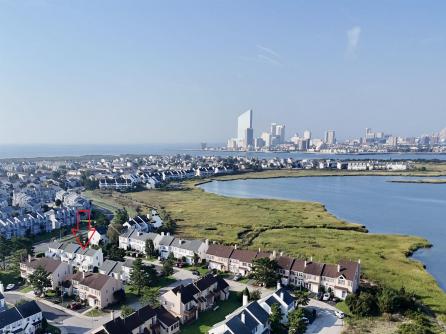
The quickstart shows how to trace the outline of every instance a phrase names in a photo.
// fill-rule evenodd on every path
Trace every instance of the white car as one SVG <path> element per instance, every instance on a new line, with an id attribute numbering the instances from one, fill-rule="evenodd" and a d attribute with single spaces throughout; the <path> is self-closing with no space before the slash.
<path id="1" fill-rule="evenodd" d="M 335 310 L 335 314 L 339 319 L 343 319 L 345 317 L 345 313 L 339 310 Z"/>
<path id="2" fill-rule="evenodd" d="M 329 301 L 331 297 L 330 293 L 324 293 L 323 296 L 323 301 Z"/>
<path id="3" fill-rule="evenodd" d="M 242 275 L 238 273 L 239 274 L 234 275 L 233 280 L 235 281 L 239 281 L 242 277 Z"/>
<path id="4" fill-rule="evenodd" d="M 15 284 L 11 284 L 13 283 L 9 284 L 6 286 L 6 290 L 11 290 L 15 288 Z"/>

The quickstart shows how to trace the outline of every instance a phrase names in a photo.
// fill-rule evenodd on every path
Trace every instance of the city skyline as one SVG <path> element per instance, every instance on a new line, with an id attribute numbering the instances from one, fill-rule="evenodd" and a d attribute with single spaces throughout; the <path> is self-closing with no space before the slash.
<path id="1" fill-rule="evenodd" d="M 267 128 L 272 121 L 287 125 L 288 135 L 308 129 L 321 139 L 326 129 L 335 129 L 338 138 L 359 137 L 365 127 L 378 128 L 385 132 L 411 136 L 437 131 L 446 126 L 444 93 L 446 86 L 446 25 L 443 16 L 446 4 L 439 2 L 425 2 L 421 8 L 416 2 L 401 1 L 360 4 L 353 2 L 303 2 L 285 1 L 278 5 L 254 2 L 226 2 L 211 6 L 202 1 L 163 3 L 134 2 L 131 7 L 119 1 L 99 2 L 4 1 L 0 2 L 0 117 L 0 143 L 171 143 L 224 142 L 233 134 L 233 120 L 243 111 L 251 108 L 256 111 L 256 128 Z M 77 125 L 76 131 L 67 131 L 73 124 Z"/>

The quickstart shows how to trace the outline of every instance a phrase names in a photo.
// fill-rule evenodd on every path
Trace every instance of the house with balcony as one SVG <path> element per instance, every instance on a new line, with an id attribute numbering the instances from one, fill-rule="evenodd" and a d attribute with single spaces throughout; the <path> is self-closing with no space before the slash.
<path id="1" fill-rule="evenodd" d="M 360 276 L 360 261 L 356 262 L 343 260 L 336 265 L 329 264 L 325 264 L 323 271 L 321 275 L 321 284 L 326 290 L 330 289 L 337 298 L 344 299 L 350 293 L 356 292 L 359 286 Z"/>
<path id="2" fill-rule="evenodd" d="M 159 242 L 162 238 L 162 235 L 150 232 L 148 233 L 140 231 L 135 228 L 130 228 L 120 235 L 118 239 L 119 243 L 119 248 L 127 250 L 133 250 L 145 254 L 145 249 L 146 242 L 149 238 L 153 241 L 155 249 L 159 249 Z"/>
<path id="3" fill-rule="evenodd" d="M 102 309 L 117 301 L 115 295 L 118 291 L 124 289 L 121 280 L 117 279 L 98 273 L 77 272 L 76 274 L 67 276 L 63 286 L 64 287 L 64 291 L 71 295 L 79 296 L 81 300 L 86 301 L 89 306 Z"/>
<path id="4" fill-rule="evenodd" d="M 230 257 L 229 266 L 229 270 L 231 273 L 238 274 L 245 276 L 251 272 L 252 268 L 252 261 L 256 258 L 257 252 L 255 251 L 243 249 L 239 249 L 235 248 Z"/>
<path id="5" fill-rule="evenodd" d="M 41 267 L 49 274 L 49 278 L 51 282 L 51 289 L 55 289 L 61 286 L 66 277 L 72 273 L 72 267 L 68 264 L 55 259 L 45 257 L 39 258 L 32 258 L 29 256 L 27 261 L 20 263 L 20 276 L 25 279 L 28 279 L 31 274 L 38 268 Z"/>
<path id="6" fill-rule="evenodd" d="M 235 249 L 234 247 L 212 243 L 208 245 L 208 248 L 206 252 L 206 260 L 208 263 L 210 269 L 215 269 L 221 271 L 229 271 L 230 259 L 231 255 Z"/>
<path id="7" fill-rule="evenodd" d="M 174 316 L 179 318 L 181 323 L 184 324 L 198 319 L 199 313 L 211 309 L 215 304 L 217 300 L 226 300 L 229 296 L 229 286 L 221 277 L 210 275 L 208 275 L 201 278 L 196 281 L 186 285 L 180 285 L 164 293 L 160 298 L 160 304 Z"/>

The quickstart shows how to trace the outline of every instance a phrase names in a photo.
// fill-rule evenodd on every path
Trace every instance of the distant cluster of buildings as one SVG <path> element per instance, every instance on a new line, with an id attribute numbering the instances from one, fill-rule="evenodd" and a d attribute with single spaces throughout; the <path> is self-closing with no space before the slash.
<path id="1" fill-rule="evenodd" d="M 255 137 L 253 125 L 253 111 L 251 109 L 241 114 L 238 118 L 237 131 L 237 138 L 229 138 L 225 149 L 233 151 L 305 151 L 312 152 L 345 153 L 376 152 L 410 151 L 414 152 L 421 151 L 446 152 L 446 129 L 441 130 L 440 132 L 418 137 L 405 137 L 395 136 L 379 131 L 374 132 L 371 128 L 366 128 L 364 136 L 357 139 L 350 139 L 340 143 L 337 139 L 335 130 L 329 130 L 325 131 L 323 138 L 313 138 L 310 130 L 305 130 L 301 136 L 297 133 L 287 140 L 285 136 L 285 124 L 272 123 L 269 131 L 262 132 L 259 137 Z"/>

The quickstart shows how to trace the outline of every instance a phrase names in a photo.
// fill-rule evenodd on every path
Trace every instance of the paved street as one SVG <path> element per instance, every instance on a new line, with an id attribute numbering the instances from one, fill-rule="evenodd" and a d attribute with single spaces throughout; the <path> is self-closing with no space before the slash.
<path id="1" fill-rule="evenodd" d="M 309 325 L 306 333 L 309 334 L 317 333 L 320 334 L 340 334 L 343 329 L 343 320 L 339 319 L 335 316 L 334 312 L 336 308 L 326 303 L 317 300 L 311 299 L 309 304 L 306 308 L 316 309 L 317 313 L 317 317 L 315 321 L 310 325 Z"/>

